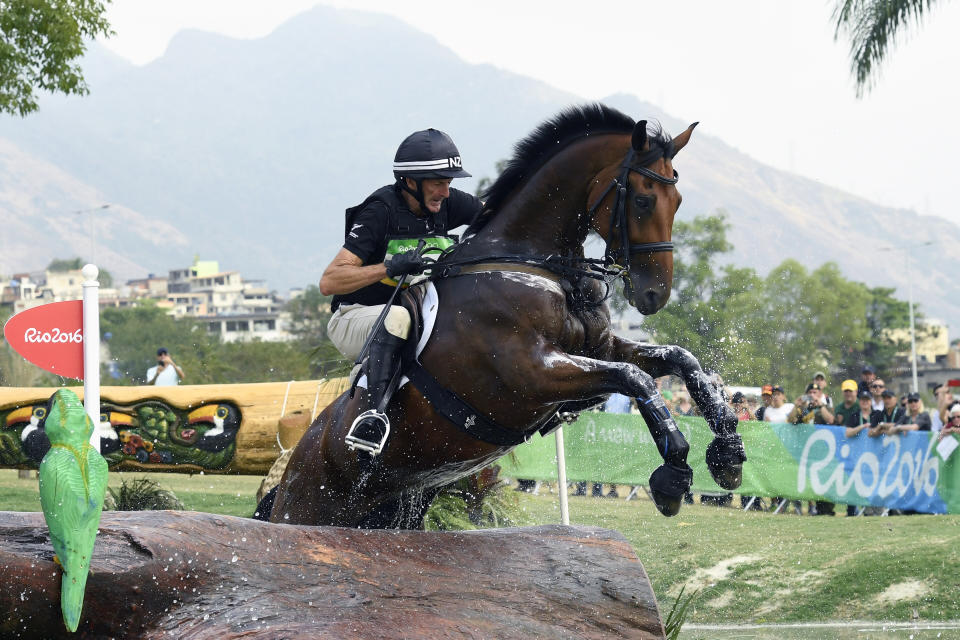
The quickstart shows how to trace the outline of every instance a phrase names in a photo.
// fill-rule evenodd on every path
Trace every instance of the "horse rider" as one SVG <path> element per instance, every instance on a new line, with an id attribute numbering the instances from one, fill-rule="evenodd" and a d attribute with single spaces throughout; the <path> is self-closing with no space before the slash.
<path id="1" fill-rule="evenodd" d="M 428 251 L 448 249 L 458 240 L 448 231 L 473 221 L 482 207 L 478 197 L 450 187 L 453 179 L 472 175 L 463 170 L 459 150 L 447 134 L 433 128 L 413 133 L 403 140 L 396 152 L 393 167 L 395 182 L 377 189 L 360 204 L 347 210 L 344 245 L 326 268 L 319 283 L 323 295 L 334 295 L 331 305 L 333 313 L 327 327 L 329 338 L 345 357 L 354 358 L 358 356 L 401 276 L 422 274 L 430 263 L 415 249 L 422 239 Z M 400 363 L 400 354 L 409 334 L 411 319 L 408 311 L 399 305 L 391 305 L 383 323 L 371 340 L 365 372 L 370 409 L 357 417 L 347 434 L 348 446 L 376 455 L 383 449 L 389 432 L 389 420 L 378 408 Z"/>

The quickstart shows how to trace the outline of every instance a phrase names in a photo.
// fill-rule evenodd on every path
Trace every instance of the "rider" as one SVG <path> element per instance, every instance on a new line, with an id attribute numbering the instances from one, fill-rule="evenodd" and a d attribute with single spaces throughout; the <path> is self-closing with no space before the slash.
<path id="1" fill-rule="evenodd" d="M 457 242 L 449 230 L 471 222 L 480 211 L 481 203 L 477 197 L 450 187 L 453 178 L 472 176 L 463 170 L 459 150 L 447 134 L 433 128 L 412 133 L 400 144 L 394 159 L 393 170 L 396 182 L 378 189 L 360 204 L 347 210 L 344 245 L 324 271 L 318 286 L 324 295 L 334 295 L 331 305 L 333 313 L 327 327 L 329 339 L 348 358 L 357 358 L 401 276 L 421 274 L 428 266 L 428 261 L 414 249 L 422 238 L 428 248 L 445 249 Z M 407 339 L 411 323 L 409 313 L 401 305 L 392 305 L 381 328 L 375 334 L 371 342 L 365 371 L 370 409 L 357 417 L 347 435 L 348 446 L 376 455 L 382 450 L 389 432 L 389 421 L 378 408 L 399 365 L 401 349 Z"/>

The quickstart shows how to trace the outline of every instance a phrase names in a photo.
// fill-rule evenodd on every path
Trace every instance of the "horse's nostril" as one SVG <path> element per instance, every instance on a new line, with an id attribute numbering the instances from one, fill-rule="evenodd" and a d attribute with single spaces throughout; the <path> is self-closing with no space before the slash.
<path id="1" fill-rule="evenodd" d="M 658 308 L 658 305 L 660 297 L 659 292 L 654 289 L 647 289 L 644 293 L 645 302 L 649 308 Z"/>

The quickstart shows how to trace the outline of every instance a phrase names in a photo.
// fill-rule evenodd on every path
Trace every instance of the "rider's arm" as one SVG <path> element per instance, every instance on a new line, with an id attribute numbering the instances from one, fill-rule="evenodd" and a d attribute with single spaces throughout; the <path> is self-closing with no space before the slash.
<path id="1" fill-rule="evenodd" d="M 386 277 L 386 269 L 383 263 L 368 265 L 364 266 L 361 258 L 345 248 L 341 248 L 324 272 L 319 283 L 319 289 L 323 295 L 347 294 L 380 281 Z"/>

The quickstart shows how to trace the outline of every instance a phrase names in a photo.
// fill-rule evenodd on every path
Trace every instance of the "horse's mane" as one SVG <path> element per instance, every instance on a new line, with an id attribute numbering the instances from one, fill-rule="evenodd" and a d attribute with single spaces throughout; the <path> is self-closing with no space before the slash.
<path id="1" fill-rule="evenodd" d="M 571 142 L 584 136 L 606 133 L 632 133 L 635 123 L 633 119 L 617 110 L 599 103 L 594 103 L 569 108 L 538 126 L 533 132 L 515 145 L 513 156 L 493 183 L 481 196 L 485 203 L 483 209 L 465 233 L 465 237 L 475 234 L 504 203 L 508 197 L 524 179 L 532 175 L 547 161 Z M 671 138 L 663 132 L 658 122 L 647 128 L 651 144 L 659 144 L 666 147 Z"/>

